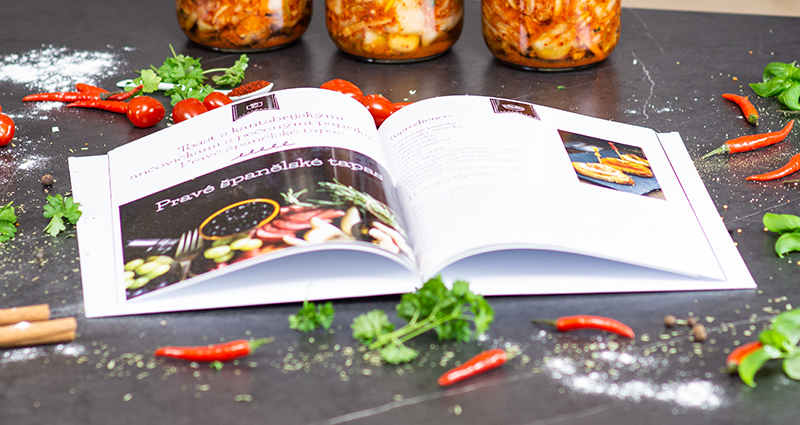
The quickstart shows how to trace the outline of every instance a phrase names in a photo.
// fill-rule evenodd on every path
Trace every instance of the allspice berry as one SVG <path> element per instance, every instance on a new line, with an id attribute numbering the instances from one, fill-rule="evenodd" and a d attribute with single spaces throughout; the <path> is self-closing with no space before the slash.
<path id="1" fill-rule="evenodd" d="M 673 315 L 666 315 L 664 318 L 664 325 L 668 327 L 671 327 L 675 325 L 677 321 L 676 317 Z"/>
<path id="2" fill-rule="evenodd" d="M 692 331 L 694 339 L 696 342 L 700 342 L 704 341 L 707 337 L 707 332 L 705 326 L 701 324 L 697 324 L 692 327 Z"/>
<path id="3" fill-rule="evenodd" d="M 51 186 L 55 181 L 54 177 L 50 174 L 45 174 L 41 179 L 41 183 L 46 186 Z"/>
<path id="4" fill-rule="evenodd" d="M 687 318 L 686 322 L 687 326 L 694 328 L 693 327 L 697 324 L 697 320 L 695 317 L 691 317 L 691 316 Z"/>

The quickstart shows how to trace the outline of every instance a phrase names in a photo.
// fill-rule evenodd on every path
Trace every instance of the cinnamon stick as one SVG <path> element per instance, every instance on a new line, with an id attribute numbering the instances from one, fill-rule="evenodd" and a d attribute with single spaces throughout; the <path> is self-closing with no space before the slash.
<path id="1" fill-rule="evenodd" d="M 41 345 L 44 344 L 52 344 L 72 341 L 76 338 L 77 320 L 73 317 L 43 321 L 31 322 L 20 322 L 13 325 L 5 326 L 0 326 L 0 348 Z"/>
<path id="2" fill-rule="evenodd" d="M 50 310 L 48 304 L 41 304 L 35 305 L 3 309 L 0 309 L 0 325 L 7 325 L 25 321 L 30 322 L 48 320 L 50 317 Z"/>

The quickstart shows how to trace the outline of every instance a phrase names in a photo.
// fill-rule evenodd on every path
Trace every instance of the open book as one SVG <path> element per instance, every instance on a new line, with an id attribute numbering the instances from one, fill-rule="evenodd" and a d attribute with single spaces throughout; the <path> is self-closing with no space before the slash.
<path id="1" fill-rule="evenodd" d="M 550 294 L 755 288 L 755 284 L 706 191 L 677 133 L 658 134 L 649 129 L 597 119 L 519 101 L 477 96 L 448 96 L 419 101 L 396 112 L 377 130 L 368 111 L 358 102 L 334 91 L 305 88 L 284 90 L 222 107 L 109 151 L 107 155 L 69 158 L 73 192 L 84 213 L 77 227 L 86 317 L 95 317 L 407 293 L 439 273 L 447 282 L 465 278 L 475 292 L 486 295 Z"/>

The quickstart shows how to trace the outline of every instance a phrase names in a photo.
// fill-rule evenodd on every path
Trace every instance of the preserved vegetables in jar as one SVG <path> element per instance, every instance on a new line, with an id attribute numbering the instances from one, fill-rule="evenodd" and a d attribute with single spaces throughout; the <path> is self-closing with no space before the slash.
<path id="1" fill-rule="evenodd" d="M 566 70 L 584 67 L 598 62 L 606 58 L 617 44 L 620 32 L 621 0 L 482 0 L 482 30 L 485 42 L 495 57 L 507 63 L 525 68 L 541 70 Z"/>
<path id="2" fill-rule="evenodd" d="M 176 0 L 176 9 L 179 26 L 190 40 L 213 49 L 223 51 L 258 51 L 269 50 L 285 46 L 299 39 L 308 27 L 312 13 L 312 0 Z"/>
<path id="3" fill-rule="evenodd" d="M 335 45 L 344 52 L 368 61 L 381 62 L 410 62 L 434 58 L 446 52 L 459 38 L 463 25 L 463 0 L 326 0 L 326 21 L 327 29 Z"/>

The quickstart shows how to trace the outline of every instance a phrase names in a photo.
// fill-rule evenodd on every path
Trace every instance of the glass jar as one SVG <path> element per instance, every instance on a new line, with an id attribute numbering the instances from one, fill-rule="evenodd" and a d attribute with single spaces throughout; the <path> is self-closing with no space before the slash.
<path id="1" fill-rule="evenodd" d="M 607 57 L 617 44 L 620 32 L 620 20 L 621 4 L 620 0 L 482 0 L 482 30 L 485 42 L 495 57 L 506 63 L 527 69 L 540 70 L 569 70 L 581 68 L 601 61 Z"/>
<path id="2" fill-rule="evenodd" d="M 176 0 L 176 9 L 179 26 L 190 40 L 216 50 L 230 52 L 271 50 L 285 46 L 299 39 L 309 25 L 312 13 L 312 0 Z"/>
<path id="3" fill-rule="evenodd" d="M 411 62 L 431 59 L 444 53 L 453 46 L 459 37 L 463 26 L 463 0 L 326 0 L 326 24 L 328 32 L 334 43 L 340 50 L 350 55 L 372 62 Z"/>

